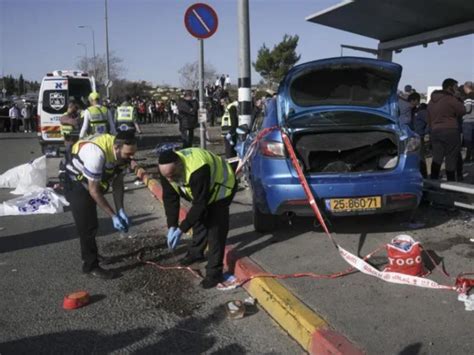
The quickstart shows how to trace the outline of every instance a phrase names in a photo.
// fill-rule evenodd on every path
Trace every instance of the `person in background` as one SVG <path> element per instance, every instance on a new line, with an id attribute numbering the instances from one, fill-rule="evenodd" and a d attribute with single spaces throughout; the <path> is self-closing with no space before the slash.
<path id="1" fill-rule="evenodd" d="M 428 112 L 427 111 L 427 104 L 421 103 L 416 110 L 414 114 L 413 124 L 414 126 L 414 130 L 420 137 L 421 146 L 420 149 L 420 171 L 423 177 L 423 178 L 427 178 L 426 151 L 425 140 L 425 136 L 429 135 L 429 129 L 427 119 Z"/>
<path id="2" fill-rule="evenodd" d="M 457 91 L 457 81 L 451 78 L 443 80 L 442 89 L 433 92 L 427 108 L 428 113 L 427 118 L 428 124 L 430 131 L 433 153 L 433 159 L 431 169 L 431 179 L 439 179 L 441 166 L 445 159 L 446 174 L 448 181 L 454 181 L 456 177 L 456 170 L 461 148 L 461 140 L 459 122 L 459 117 L 464 115 L 466 111 L 463 102 L 456 97 Z"/>
<path id="3" fill-rule="evenodd" d="M 24 101 L 24 106 L 21 111 L 22 120 L 23 124 L 23 129 L 25 133 L 31 133 L 32 131 L 32 118 L 33 116 L 32 107 L 31 103 L 30 103 L 25 100 Z"/>
<path id="4" fill-rule="evenodd" d="M 180 130 L 183 144 L 183 148 L 187 148 L 192 146 L 194 137 L 194 130 L 197 125 L 198 119 L 198 110 L 199 106 L 197 101 L 192 98 L 192 92 L 189 90 L 185 90 L 184 97 L 179 99 L 177 103 L 179 115 Z"/>
<path id="5" fill-rule="evenodd" d="M 228 90 L 231 84 L 230 76 L 227 74 L 225 78 L 224 89 L 227 90 Z"/>
<path id="6" fill-rule="evenodd" d="M 466 154 L 465 161 L 466 163 L 474 161 L 474 91 L 473 82 L 467 81 L 463 86 L 465 96 L 464 105 L 467 113 L 463 117 L 463 132 L 464 144 L 466 148 Z"/>
<path id="7" fill-rule="evenodd" d="M 90 106 L 85 110 L 83 123 L 80 131 L 79 138 L 81 139 L 88 135 L 93 135 L 109 133 L 115 135 L 116 131 L 112 111 L 106 107 L 100 104 L 100 95 L 96 92 L 92 92 L 89 97 Z"/>
<path id="8" fill-rule="evenodd" d="M 238 101 L 231 101 L 230 97 L 228 96 L 221 99 L 221 103 L 225 110 L 221 123 L 221 135 L 224 136 L 225 150 L 225 155 L 227 159 L 231 158 L 236 156 L 235 146 L 237 141 L 237 135 L 236 131 L 238 126 L 238 114 L 237 109 L 238 105 Z"/>
<path id="9" fill-rule="evenodd" d="M 131 99 L 127 96 L 124 102 L 117 108 L 115 120 L 116 120 L 116 127 L 117 131 L 129 131 L 133 133 L 138 132 L 136 133 L 141 134 L 141 130 L 139 125 L 137 121 L 136 112 L 135 108 L 130 104 Z"/>
<path id="10" fill-rule="evenodd" d="M 13 104 L 9 111 L 9 116 L 11 124 L 11 132 L 16 133 L 19 129 L 20 112 L 16 103 L 13 103 Z"/>
<path id="11" fill-rule="evenodd" d="M 410 95 L 416 93 L 410 85 L 406 85 L 403 93 L 398 94 L 398 105 L 400 112 L 400 122 L 407 125 L 413 129 L 412 120 L 412 114 L 414 106 L 410 101 Z M 420 99 L 420 95 L 418 95 L 418 102 Z"/>

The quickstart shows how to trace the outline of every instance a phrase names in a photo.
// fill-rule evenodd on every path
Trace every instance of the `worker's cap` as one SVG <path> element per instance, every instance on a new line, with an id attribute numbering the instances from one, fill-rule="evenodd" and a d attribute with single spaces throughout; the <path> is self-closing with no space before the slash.
<path id="1" fill-rule="evenodd" d="M 159 156 L 159 157 L 158 161 L 159 165 L 168 164 L 177 162 L 179 158 L 175 151 L 174 151 L 170 149 L 170 150 L 163 151 Z"/>
<path id="2" fill-rule="evenodd" d="M 410 85 L 405 85 L 404 90 L 405 93 L 411 93 L 413 90 L 412 86 Z"/>
<path id="3" fill-rule="evenodd" d="M 91 92 L 88 97 L 88 99 L 92 101 L 93 100 L 98 100 L 100 97 L 99 93 L 94 91 L 95 92 Z"/>

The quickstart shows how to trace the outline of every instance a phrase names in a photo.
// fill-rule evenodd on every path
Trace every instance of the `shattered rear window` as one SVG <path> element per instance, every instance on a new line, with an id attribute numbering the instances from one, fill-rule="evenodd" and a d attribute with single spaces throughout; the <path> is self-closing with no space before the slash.
<path id="1" fill-rule="evenodd" d="M 356 105 L 372 107 L 379 107 L 385 104 L 391 95 L 396 80 L 395 75 L 391 72 L 382 68 L 359 67 L 349 66 L 334 67 L 303 72 L 292 81 L 290 87 L 290 94 L 293 101 L 298 105 L 303 107 L 321 105 Z"/>

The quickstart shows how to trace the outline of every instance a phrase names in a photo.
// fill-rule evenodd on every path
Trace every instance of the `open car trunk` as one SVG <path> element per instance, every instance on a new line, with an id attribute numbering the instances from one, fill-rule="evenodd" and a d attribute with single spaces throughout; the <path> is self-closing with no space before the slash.
<path id="1" fill-rule="evenodd" d="M 349 132 L 306 132 L 294 137 L 294 141 L 295 149 L 298 155 L 303 162 L 306 172 L 313 173 L 339 173 L 362 172 L 370 172 L 385 171 L 393 169 L 398 165 L 398 140 L 395 133 L 383 131 L 365 131 Z"/>

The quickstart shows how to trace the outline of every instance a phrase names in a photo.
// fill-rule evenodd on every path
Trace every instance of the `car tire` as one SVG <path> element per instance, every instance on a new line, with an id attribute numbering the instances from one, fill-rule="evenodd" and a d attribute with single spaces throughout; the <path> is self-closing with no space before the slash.
<path id="1" fill-rule="evenodd" d="M 255 203 L 251 204 L 253 205 L 253 222 L 255 231 L 262 233 L 265 233 L 270 232 L 274 230 L 276 226 L 277 217 L 274 215 L 262 213 L 258 208 Z"/>

